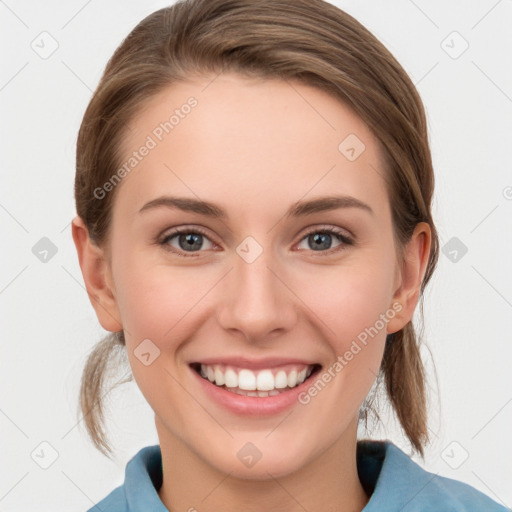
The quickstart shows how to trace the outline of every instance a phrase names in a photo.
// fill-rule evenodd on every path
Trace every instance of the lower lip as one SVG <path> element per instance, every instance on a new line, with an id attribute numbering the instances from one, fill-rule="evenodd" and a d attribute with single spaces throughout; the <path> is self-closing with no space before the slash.
<path id="1" fill-rule="evenodd" d="M 208 380 L 200 376 L 195 370 L 191 368 L 192 373 L 194 374 L 209 397 L 217 403 L 234 413 L 242 415 L 270 415 L 279 413 L 298 403 L 298 395 L 310 387 L 312 381 L 311 376 L 298 386 L 285 392 L 282 392 L 277 395 L 265 397 L 254 397 L 237 394 L 229 391 L 212 383 Z"/>

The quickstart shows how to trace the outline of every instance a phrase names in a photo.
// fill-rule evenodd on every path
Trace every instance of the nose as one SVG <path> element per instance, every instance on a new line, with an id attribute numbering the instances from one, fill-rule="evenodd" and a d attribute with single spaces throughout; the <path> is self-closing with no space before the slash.
<path id="1" fill-rule="evenodd" d="M 282 335 L 293 327 L 297 320 L 298 300 L 289 282 L 290 278 L 277 260 L 267 256 L 271 254 L 271 249 L 265 249 L 256 260 L 249 263 L 237 254 L 234 254 L 234 268 L 227 274 L 220 308 L 218 315 L 218 320 L 222 328 L 228 331 L 236 331 L 250 342 L 261 342 Z"/>

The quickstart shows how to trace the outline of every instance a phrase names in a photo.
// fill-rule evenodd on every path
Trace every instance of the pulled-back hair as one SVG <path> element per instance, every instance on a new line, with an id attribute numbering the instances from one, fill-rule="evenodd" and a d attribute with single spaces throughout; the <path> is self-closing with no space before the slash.
<path id="1" fill-rule="evenodd" d="M 424 108 L 418 92 L 407 74 L 390 52 L 362 24 L 340 9 L 322 0 L 184 0 L 154 12 L 141 21 L 123 41 L 110 59 L 85 112 L 77 140 L 75 195 L 77 213 L 86 224 L 91 240 L 101 247 L 108 247 L 113 203 L 117 187 L 99 199 L 95 191 L 115 175 L 122 163 L 121 144 L 127 133 L 127 127 L 151 98 L 175 82 L 196 75 L 232 71 L 250 77 L 298 81 L 325 91 L 354 110 L 375 135 L 383 151 L 385 163 L 384 173 L 392 213 L 393 235 L 400 255 L 419 221 L 429 223 L 432 235 L 431 249 L 420 295 L 421 319 L 423 319 L 423 292 L 437 264 L 439 241 L 431 213 L 434 179 Z M 423 456 L 423 448 L 429 439 L 427 425 L 426 374 L 420 352 L 421 336 L 417 335 L 411 321 L 401 330 L 387 337 L 382 363 L 375 383 L 380 388 L 383 381 L 386 395 L 412 447 Z M 103 399 L 108 390 L 109 375 L 115 370 L 125 351 L 124 333 L 120 331 L 108 335 L 97 343 L 89 355 L 83 371 L 80 393 L 80 405 L 87 431 L 96 447 L 104 454 L 112 452 L 104 432 Z M 378 414 L 371 401 L 366 400 L 359 416 L 367 422 L 369 413 Z"/>

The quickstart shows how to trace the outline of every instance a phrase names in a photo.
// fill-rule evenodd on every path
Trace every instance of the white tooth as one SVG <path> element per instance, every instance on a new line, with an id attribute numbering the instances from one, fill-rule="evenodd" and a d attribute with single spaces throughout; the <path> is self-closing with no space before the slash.
<path id="1" fill-rule="evenodd" d="M 235 371 L 231 369 L 227 369 L 224 375 L 226 388 L 227 387 L 231 388 L 235 388 L 238 387 L 238 379 L 237 375 Z"/>
<path id="2" fill-rule="evenodd" d="M 280 393 L 281 392 L 276 389 L 272 390 L 271 390 L 268 392 L 269 396 L 274 396 L 280 394 Z"/>
<path id="3" fill-rule="evenodd" d="M 284 388 L 288 386 L 287 376 L 285 371 L 281 370 L 279 371 L 278 371 L 275 377 L 275 382 L 274 386 L 276 389 L 280 389 Z"/>
<path id="4" fill-rule="evenodd" d="M 215 366 L 214 371 L 215 381 L 216 385 L 220 386 L 224 385 L 224 375 L 223 373 L 218 366 Z"/>
<path id="5" fill-rule="evenodd" d="M 258 373 L 256 384 L 257 389 L 263 391 L 268 391 L 274 389 L 274 377 L 271 370 L 263 370 Z"/>
<path id="6" fill-rule="evenodd" d="M 257 391 L 246 391 L 248 392 L 243 394 L 246 394 L 248 396 L 255 397 L 259 396 Z"/>
<path id="7" fill-rule="evenodd" d="M 288 375 L 287 382 L 289 387 L 295 387 L 297 380 L 297 372 L 296 370 L 292 370 Z"/>
<path id="8" fill-rule="evenodd" d="M 249 369 L 241 369 L 238 374 L 234 369 L 228 368 L 224 373 L 222 366 L 216 365 L 211 366 L 200 364 L 200 374 L 205 378 L 219 386 L 225 385 L 228 388 L 237 388 L 247 391 L 260 391 L 264 392 L 280 390 L 288 387 L 292 388 L 304 382 L 311 374 L 313 370 L 313 366 L 308 366 L 299 372 L 292 370 L 288 374 L 283 370 L 279 370 L 274 377 L 271 369 L 262 370 L 257 375 Z M 273 396 L 278 393 L 269 394 L 251 394 L 248 396 Z"/>
<path id="9" fill-rule="evenodd" d="M 268 397 L 269 395 L 269 391 L 258 391 L 257 393 L 258 397 Z"/>
<path id="10" fill-rule="evenodd" d="M 254 374 L 251 370 L 245 369 L 241 369 L 238 375 L 238 388 L 245 390 L 256 390 L 256 378 Z"/>

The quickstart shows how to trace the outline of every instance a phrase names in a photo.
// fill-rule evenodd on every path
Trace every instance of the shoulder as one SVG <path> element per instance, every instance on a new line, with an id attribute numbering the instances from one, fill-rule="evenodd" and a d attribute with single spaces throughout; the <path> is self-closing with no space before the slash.
<path id="1" fill-rule="evenodd" d="M 104 510 L 110 512 L 128 512 L 142 510 L 150 510 L 154 512 L 167 511 L 158 496 L 158 491 L 162 482 L 161 452 L 159 445 L 142 447 L 126 464 L 124 483 L 113 491 L 86 512 L 96 512 Z"/>
<path id="2" fill-rule="evenodd" d="M 425 506 L 442 506 L 451 512 L 508 512 L 507 508 L 501 505 L 480 491 L 469 485 L 463 482 L 452 479 L 428 472 L 420 468 L 425 474 L 424 487 L 418 490 L 418 495 L 410 498 L 412 502 L 416 501 L 419 507 L 417 510 L 426 510 Z M 411 511 L 417 509 L 412 506 Z"/>
<path id="3" fill-rule="evenodd" d="M 96 512 L 100 511 L 117 512 L 129 512 L 128 504 L 127 503 L 125 493 L 124 484 L 115 489 L 103 499 L 99 502 L 95 504 L 92 508 L 88 509 L 87 512 Z"/>
<path id="4" fill-rule="evenodd" d="M 374 490 L 368 503 L 363 512 L 384 512 L 390 510 L 406 510 L 410 512 L 440 511 L 459 512 L 508 512 L 507 508 L 499 504 L 483 493 L 463 482 L 445 477 L 426 471 L 395 445 L 388 441 L 364 441 L 365 445 L 361 448 L 362 456 L 362 464 L 376 460 L 381 462 L 374 485 Z"/>

